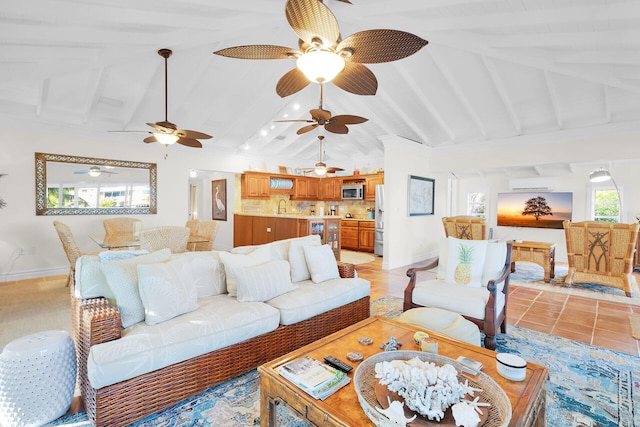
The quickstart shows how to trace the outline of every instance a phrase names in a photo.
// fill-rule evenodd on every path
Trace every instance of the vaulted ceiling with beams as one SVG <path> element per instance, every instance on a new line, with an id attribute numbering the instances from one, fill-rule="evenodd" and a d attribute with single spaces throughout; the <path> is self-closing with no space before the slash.
<path id="1" fill-rule="evenodd" d="M 319 107 L 319 87 L 315 84 L 283 99 L 275 91 L 279 78 L 296 64 L 290 60 L 242 60 L 216 56 L 212 52 L 231 46 L 261 44 L 297 46 L 298 38 L 286 21 L 283 0 L 206 1 L 202 0 L 42 0 L 4 1 L 0 11 L 0 121 L 16 125 L 89 136 L 94 140 L 141 144 L 145 134 L 109 131 L 149 131 L 145 123 L 164 120 L 164 60 L 156 53 L 161 47 L 174 50 L 168 62 L 168 118 L 180 128 L 197 130 L 214 136 L 204 141 L 202 150 L 309 165 L 317 159 L 317 135 L 325 134 L 326 160 L 339 167 L 341 159 L 383 157 L 382 135 L 395 135 L 435 148 L 460 147 L 522 136 L 541 136 L 561 130 L 574 130 L 577 137 L 589 135 L 593 127 L 640 130 L 640 0 L 352 0 L 352 4 L 334 0 L 323 0 L 337 18 L 343 36 L 369 29 L 384 28 L 407 31 L 430 42 L 413 56 L 393 62 L 369 65 L 379 82 L 376 96 L 353 95 L 327 83 L 324 89 L 324 107 L 334 115 L 349 114 L 369 118 L 367 122 L 350 126 L 348 135 L 334 135 L 319 128 L 299 136 L 295 133 L 304 123 L 276 121 L 311 118 L 309 110 Z"/>

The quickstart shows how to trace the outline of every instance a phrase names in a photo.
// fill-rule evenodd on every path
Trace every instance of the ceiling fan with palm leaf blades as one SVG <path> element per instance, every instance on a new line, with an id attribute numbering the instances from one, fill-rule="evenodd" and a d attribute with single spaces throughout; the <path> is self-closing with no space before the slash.
<path id="1" fill-rule="evenodd" d="M 118 174 L 118 172 L 112 171 L 106 170 L 108 169 L 103 169 L 98 166 L 92 166 L 87 170 L 79 170 L 72 172 L 75 174 L 88 174 L 93 177 L 96 177 L 101 175 L 102 174 Z"/>
<path id="2" fill-rule="evenodd" d="M 344 168 L 334 167 L 327 167 L 323 160 L 324 152 L 323 144 L 324 136 L 320 135 L 319 134 L 318 138 L 320 142 L 319 145 L 319 162 L 315 164 L 315 167 L 311 168 L 301 168 L 302 171 L 307 172 L 313 172 L 319 176 L 323 176 L 329 173 L 334 173 L 338 171 L 344 171 Z"/>
<path id="3" fill-rule="evenodd" d="M 319 126 L 323 126 L 327 131 L 338 134 L 347 134 L 349 130 L 346 125 L 359 124 L 368 121 L 366 118 L 352 115 L 344 115 L 332 116 L 330 111 L 323 109 L 323 84 L 320 82 L 320 97 L 319 108 L 310 110 L 312 120 L 279 120 L 275 122 L 296 122 L 313 123 L 299 129 L 296 133 L 299 135 L 309 132 Z"/>
<path id="4" fill-rule="evenodd" d="M 289 47 L 269 45 L 249 45 L 226 48 L 213 52 L 217 55 L 241 59 L 297 59 L 297 67 L 286 73 L 277 83 L 276 90 L 281 97 L 289 96 L 305 88 L 310 82 L 325 83 L 330 81 L 343 90 L 359 95 L 375 95 L 378 85 L 377 79 L 371 70 L 363 64 L 381 63 L 395 61 L 414 54 L 429 42 L 415 35 L 398 30 L 380 29 L 361 31 L 342 39 L 337 19 L 326 5 L 318 0 L 287 0 L 285 7 L 285 14 L 289 24 L 299 38 L 299 50 Z"/>
<path id="5" fill-rule="evenodd" d="M 146 143 L 160 142 L 166 146 L 176 143 L 190 147 L 201 148 L 203 144 L 197 139 L 209 139 L 213 136 L 198 131 L 190 130 L 178 129 L 176 125 L 168 121 L 168 58 L 174 53 L 169 49 L 164 48 L 157 51 L 159 55 L 164 58 L 165 92 L 165 117 L 164 121 L 146 124 L 155 130 L 147 133 L 152 135 L 142 140 Z M 120 131 L 123 132 L 137 132 L 135 131 Z"/>

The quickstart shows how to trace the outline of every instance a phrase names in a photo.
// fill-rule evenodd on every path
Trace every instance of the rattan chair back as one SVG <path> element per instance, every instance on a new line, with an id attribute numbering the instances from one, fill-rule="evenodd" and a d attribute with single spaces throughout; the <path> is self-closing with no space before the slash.
<path id="1" fill-rule="evenodd" d="M 68 284 L 70 283 L 72 276 L 75 272 L 75 266 L 78 258 L 83 255 L 79 248 L 79 247 L 71 230 L 66 224 L 58 221 L 54 221 L 53 224 L 61 241 L 64 250 L 70 264 L 70 271 L 68 280 Z"/>
<path id="2" fill-rule="evenodd" d="M 151 252 L 166 248 L 170 249 L 172 253 L 179 253 L 186 252 L 190 231 L 188 227 L 174 226 L 163 226 L 159 227 L 144 229 L 140 232 L 140 245 L 141 249 Z"/>
<path id="3" fill-rule="evenodd" d="M 453 217 L 446 217 L 442 218 L 446 237 L 451 236 L 459 239 L 474 240 L 486 240 L 486 221 L 482 218 L 471 216 L 455 216 Z"/>
<path id="4" fill-rule="evenodd" d="M 117 218 L 113 218 L 105 219 L 103 222 L 104 227 L 107 235 L 134 235 L 135 232 L 141 230 L 142 221 L 138 219 L 134 218 L 126 217 L 119 217 Z M 136 224 L 140 224 L 137 227 Z"/>
<path id="5" fill-rule="evenodd" d="M 205 242 L 197 242 L 192 244 L 190 250 L 195 251 L 211 251 L 213 248 L 213 243 L 215 239 L 217 233 L 218 227 L 218 221 L 212 220 L 202 220 L 198 222 L 196 231 L 195 236 L 199 238 L 205 238 L 208 240 Z"/>

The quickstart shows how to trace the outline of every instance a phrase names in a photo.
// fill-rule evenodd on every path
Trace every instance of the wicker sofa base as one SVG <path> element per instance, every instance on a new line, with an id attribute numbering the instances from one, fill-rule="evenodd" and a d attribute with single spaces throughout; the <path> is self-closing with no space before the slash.
<path id="1" fill-rule="evenodd" d="M 73 320 L 82 325 L 74 325 L 78 355 L 81 389 L 88 417 L 98 426 L 115 426 L 126 425 L 171 406 L 206 389 L 257 367 L 269 361 L 364 319 L 370 316 L 370 298 L 367 296 L 351 303 L 292 325 L 280 325 L 276 330 L 230 346 L 118 383 L 97 390 L 92 388 L 86 376 L 86 362 L 90 346 L 101 341 L 82 336 L 82 332 L 91 329 L 88 325 L 95 325 L 97 329 L 112 330 L 112 326 L 104 325 L 106 319 L 114 318 L 108 312 L 110 308 L 105 300 L 99 299 L 94 303 L 79 302 L 73 307 L 83 313 Z M 116 326 L 119 334 L 119 314 L 115 312 L 117 319 Z"/>

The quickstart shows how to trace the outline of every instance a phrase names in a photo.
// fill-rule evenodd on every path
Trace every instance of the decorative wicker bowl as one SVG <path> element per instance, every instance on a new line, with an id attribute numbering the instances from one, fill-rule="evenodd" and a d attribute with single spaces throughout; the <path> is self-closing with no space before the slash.
<path id="1" fill-rule="evenodd" d="M 375 392 L 375 384 L 379 381 L 375 377 L 375 365 L 381 361 L 402 360 L 407 360 L 417 357 L 424 361 L 428 361 L 440 366 L 448 363 L 458 370 L 458 381 L 468 380 L 471 386 L 483 389 L 477 393 L 481 398 L 490 403 L 488 419 L 482 427 L 496 427 L 507 426 L 511 419 L 512 411 L 510 401 L 504 390 L 490 377 L 482 372 L 475 378 L 463 375 L 461 371 L 462 364 L 450 358 L 431 353 L 416 351 L 389 351 L 376 354 L 364 360 L 357 368 L 354 375 L 354 387 L 360 403 L 365 413 L 376 426 L 382 427 L 390 425 L 389 420 L 374 408 L 381 407 L 377 400 Z"/>

